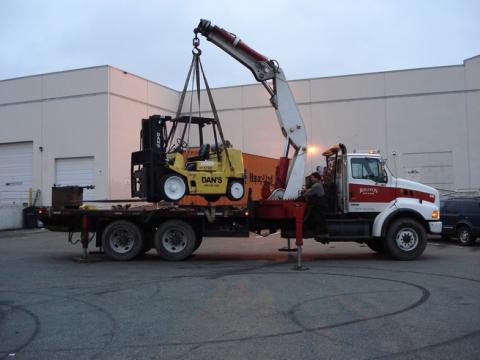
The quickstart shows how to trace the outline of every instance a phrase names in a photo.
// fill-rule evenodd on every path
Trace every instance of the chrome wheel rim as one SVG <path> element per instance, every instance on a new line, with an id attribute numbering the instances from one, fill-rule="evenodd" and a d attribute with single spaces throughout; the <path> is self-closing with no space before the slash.
<path id="1" fill-rule="evenodd" d="M 110 238 L 110 247 L 116 252 L 120 254 L 124 254 L 131 251 L 135 243 L 135 236 L 133 232 L 126 229 L 121 228 L 113 231 L 113 232 Z"/>
<path id="2" fill-rule="evenodd" d="M 167 178 L 164 184 L 164 192 L 167 197 L 172 200 L 178 200 L 182 198 L 184 196 L 186 188 L 185 183 L 181 177 L 175 175 Z"/>
<path id="3" fill-rule="evenodd" d="M 418 234 L 414 229 L 410 228 L 402 228 L 397 234 L 396 239 L 396 243 L 399 248 L 403 251 L 412 251 L 417 247 L 419 242 L 419 238 Z"/>
<path id="4" fill-rule="evenodd" d="M 233 198 L 237 199 L 241 199 L 243 196 L 244 192 L 244 188 L 242 184 L 238 182 L 233 182 L 235 183 L 232 183 L 230 188 L 230 192 Z"/>
<path id="5" fill-rule="evenodd" d="M 173 253 L 178 253 L 185 249 L 187 242 L 187 237 L 185 233 L 181 230 L 177 229 L 172 229 L 167 231 L 163 234 L 162 241 L 163 246 L 168 252 Z"/>
<path id="6" fill-rule="evenodd" d="M 470 236 L 468 231 L 464 229 L 460 231 L 458 237 L 460 241 L 460 242 L 464 243 L 468 243 L 470 239 Z"/>

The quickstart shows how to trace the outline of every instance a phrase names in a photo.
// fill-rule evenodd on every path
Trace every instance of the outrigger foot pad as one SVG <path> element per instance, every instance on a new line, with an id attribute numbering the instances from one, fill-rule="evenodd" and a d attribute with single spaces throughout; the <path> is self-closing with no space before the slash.
<path id="1" fill-rule="evenodd" d="M 82 255 L 80 256 L 76 256 L 71 259 L 75 262 L 82 263 L 90 263 L 99 262 L 103 260 L 105 258 L 102 256 L 98 255 L 92 256 L 88 256 Z"/>
<path id="2" fill-rule="evenodd" d="M 309 270 L 309 268 L 304 266 L 295 265 L 292 269 L 296 271 L 305 271 Z"/>

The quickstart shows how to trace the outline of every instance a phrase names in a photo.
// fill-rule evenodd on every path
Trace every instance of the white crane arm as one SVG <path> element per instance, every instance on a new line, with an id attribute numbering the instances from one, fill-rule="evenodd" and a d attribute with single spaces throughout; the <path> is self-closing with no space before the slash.
<path id="1" fill-rule="evenodd" d="M 286 180 L 286 187 L 283 199 L 296 199 L 303 185 L 305 172 L 307 139 L 305 126 L 288 83 L 282 70 L 275 61 L 257 52 L 244 43 L 235 35 L 217 26 L 212 25 L 210 21 L 202 19 L 195 30 L 195 34 L 200 33 L 210 41 L 247 67 L 253 74 L 256 80 L 263 84 L 271 96 L 270 100 L 275 109 L 279 124 L 287 142 L 286 150 L 284 156 L 288 156 L 288 150 L 290 145 L 295 149 L 290 170 Z M 267 80 L 273 80 L 273 88 L 268 84 Z"/>

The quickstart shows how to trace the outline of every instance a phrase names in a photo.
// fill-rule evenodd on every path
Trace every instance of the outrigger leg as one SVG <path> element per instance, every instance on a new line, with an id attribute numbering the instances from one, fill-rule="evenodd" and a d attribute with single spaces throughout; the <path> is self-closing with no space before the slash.
<path id="1" fill-rule="evenodd" d="M 297 257 L 297 265 L 292 269 L 298 271 L 304 271 L 309 269 L 303 266 L 302 252 L 303 240 L 303 217 L 304 213 L 303 208 L 295 207 L 295 211 L 294 215 L 295 219 L 295 233 L 296 237 Z"/>
<path id="2" fill-rule="evenodd" d="M 297 248 L 291 248 L 291 239 L 289 238 L 287 238 L 287 247 L 283 247 L 278 249 L 278 251 L 283 252 L 297 252 Z"/>

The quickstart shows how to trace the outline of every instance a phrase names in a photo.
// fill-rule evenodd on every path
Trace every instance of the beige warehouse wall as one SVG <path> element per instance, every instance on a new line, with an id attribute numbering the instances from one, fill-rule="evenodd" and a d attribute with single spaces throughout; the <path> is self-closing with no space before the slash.
<path id="1" fill-rule="evenodd" d="M 55 181 L 55 158 L 87 156 L 95 156 L 95 196 L 105 199 L 107 191 L 106 173 L 107 165 L 106 143 L 107 131 L 106 123 L 107 113 L 107 66 L 40 75 L 8 80 L 0 81 L 0 143 L 27 141 L 33 141 L 33 188 L 41 191 L 41 204 L 47 205 L 51 204 L 51 188 Z"/>
<path id="2" fill-rule="evenodd" d="M 475 58 L 468 59 L 464 62 L 465 70 L 465 80 L 466 88 L 468 91 L 465 95 L 465 99 L 467 122 L 467 133 L 468 135 L 463 141 L 467 142 L 468 146 L 468 160 L 470 167 L 470 171 L 471 187 L 480 187 L 480 143 L 478 136 L 480 132 L 480 56 L 473 57 Z"/>
<path id="3" fill-rule="evenodd" d="M 43 139 L 44 149 L 42 155 L 42 175 L 44 183 L 43 189 L 44 201 L 49 202 L 51 198 L 51 187 L 55 182 L 55 158 L 81 157 L 94 156 L 94 183 L 95 187 L 93 195 L 95 199 L 106 199 L 108 195 L 107 178 L 107 121 L 107 94 L 97 95 L 47 102 L 43 106 Z"/>
<path id="4" fill-rule="evenodd" d="M 443 164 L 453 166 L 451 175 L 445 174 L 443 181 L 440 174 L 434 185 L 441 189 L 465 189 L 470 187 L 468 172 L 469 163 L 467 158 L 468 148 L 464 140 L 467 136 L 464 95 L 460 93 L 408 97 L 392 98 L 387 100 L 387 117 L 389 156 L 394 150 L 397 154 L 397 171 L 401 176 L 409 178 L 409 173 L 408 154 L 423 154 L 425 165 L 435 165 L 429 163 L 429 158 L 436 157 L 435 153 L 451 152 L 453 161 L 449 164 Z M 447 180 L 449 176 L 453 176 L 452 180 Z M 448 184 L 453 180 L 453 186 Z"/>
<path id="5" fill-rule="evenodd" d="M 172 115 L 178 103 L 179 92 L 109 66 L 96 67 L 0 81 L 0 143 L 27 141 L 33 141 L 33 188 L 42 190 L 41 204 L 49 205 L 51 200 L 51 188 L 55 181 L 55 158 L 94 156 L 94 174 L 95 184 L 94 197 L 98 199 L 130 197 L 130 153 L 138 149 L 141 118 L 154 114 Z"/>
<path id="6" fill-rule="evenodd" d="M 7 106 L 0 106 L 0 143 L 33 142 L 33 154 L 32 185 L 34 189 L 40 189 L 43 193 L 42 168 L 42 154 L 39 149 L 42 143 L 42 124 L 41 120 L 42 114 L 42 106 L 40 102 L 35 102 L 31 103 L 11 105 Z"/>
<path id="7" fill-rule="evenodd" d="M 308 155 L 307 172 L 324 162 L 320 152 L 332 144 L 344 142 L 349 150 L 377 148 L 389 159 L 390 167 L 401 176 L 415 180 L 437 182 L 439 187 L 458 189 L 480 189 L 480 146 L 476 136 L 480 131 L 480 55 L 467 60 L 461 65 L 289 81 L 306 126 L 309 142 L 316 150 Z M 50 188 L 54 182 L 54 159 L 60 157 L 95 156 L 95 196 L 99 198 L 130 197 L 130 153 L 138 149 L 141 119 L 153 114 L 174 115 L 179 101 L 179 92 L 113 67 L 97 67 L 0 81 L 0 143 L 27 141 L 33 141 L 33 167 L 34 187 L 41 190 L 44 205 L 50 203 Z M 284 140 L 266 90 L 259 84 L 212 89 L 226 138 L 245 152 L 270 157 L 279 157 L 283 152 Z M 201 103 L 202 116 L 212 116 L 206 95 L 202 90 Z M 188 95 L 182 112 L 188 113 L 189 100 Z M 194 103 L 194 112 L 199 111 Z"/>
<path id="8" fill-rule="evenodd" d="M 108 126 L 108 139 L 107 139 L 109 159 L 108 178 L 108 199 L 121 199 L 130 198 L 130 163 L 131 153 L 139 149 L 139 134 L 141 127 L 141 120 L 155 114 L 174 116 L 179 100 L 178 92 L 116 68 L 109 67 Z"/>
<path id="9" fill-rule="evenodd" d="M 461 190 L 480 188 L 480 146 L 476 136 L 480 129 L 479 99 L 480 85 L 480 56 L 468 60 L 462 65 L 332 77 L 290 81 L 291 87 L 307 128 L 309 145 L 317 149 L 308 156 L 307 171 L 311 171 L 324 162 L 321 151 L 333 144 L 344 142 L 349 150 L 379 149 L 389 159 L 390 167 L 401 176 L 414 180 L 427 181 L 440 188 Z M 269 102 L 269 96 L 261 84 L 211 89 L 227 139 L 232 138 L 234 145 L 249 153 L 272 157 L 280 156 L 283 150 L 283 138 L 276 120 L 274 111 Z M 212 116 L 206 94 L 202 91 L 200 111 L 206 116 Z M 182 111 L 189 113 L 189 96 Z M 199 111 L 194 97 L 194 112 Z M 445 171 L 449 173 L 441 179 Z"/>

